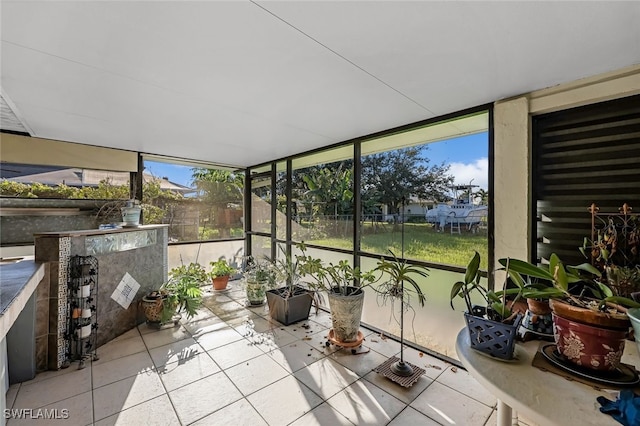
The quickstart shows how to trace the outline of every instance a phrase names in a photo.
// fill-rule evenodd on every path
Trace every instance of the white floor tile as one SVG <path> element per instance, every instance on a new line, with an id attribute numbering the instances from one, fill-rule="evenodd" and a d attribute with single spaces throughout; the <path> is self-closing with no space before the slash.
<path id="1" fill-rule="evenodd" d="M 226 374 L 241 392 L 246 396 L 258 390 L 287 376 L 289 372 L 283 368 L 275 361 L 267 355 L 262 355 L 225 370 Z"/>
<path id="2" fill-rule="evenodd" d="M 204 417 L 242 398 L 241 394 L 227 377 L 221 372 L 220 372 L 170 392 L 169 396 L 174 406 L 180 420 L 184 424 L 188 424 Z"/>
<path id="3" fill-rule="evenodd" d="M 93 381 L 93 388 L 97 388 L 143 372 L 153 370 L 154 364 L 147 351 L 115 359 L 98 365 L 94 365 L 92 369 Z"/>
<path id="4" fill-rule="evenodd" d="M 145 372 L 93 390 L 95 421 L 108 417 L 121 411 L 157 397 L 165 393 L 165 390 L 159 377 L 156 372 Z"/>
<path id="5" fill-rule="evenodd" d="M 259 414 L 246 399 L 241 399 L 192 424 L 189 426 L 267 426 L 267 424 Z"/>
<path id="6" fill-rule="evenodd" d="M 382 336 L 378 333 L 371 333 L 365 336 L 365 344 L 370 347 L 370 349 L 375 351 L 389 358 L 393 356 L 397 356 L 400 351 L 400 343 L 387 337 Z"/>
<path id="7" fill-rule="evenodd" d="M 324 335 L 327 335 L 330 329 L 326 327 L 312 321 L 301 321 L 301 322 L 291 325 L 285 327 L 286 331 L 300 339 L 307 337 L 309 340 L 313 334 L 320 333 L 324 333 Z"/>
<path id="8" fill-rule="evenodd" d="M 214 329 L 211 328 L 208 332 L 200 334 L 194 336 L 195 340 L 206 350 L 210 350 L 241 340 L 242 336 L 234 329 L 230 327 L 225 323 L 223 321 L 222 325 Z"/>
<path id="9" fill-rule="evenodd" d="M 347 387 L 358 379 L 358 375 L 335 361 L 328 358 L 324 358 L 306 367 L 295 372 L 294 376 L 316 393 L 325 399 L 329 398 Z"/>
<path id="10" fill-rule="evenodd" d="M 7 422 L 7 426 L 23 426 L 43 424 L 54 426 L 56 425 L 83 426 L 92 424 L 93 420 L 92 399 L 92 393 L 89 391 L 57 402 L 46 406 L 39 410 L 33 410 L 30 415 L 35 417 L 33 418 L 11 419 Z M 48 417 L 37 417 L 46 415 Z"/>
<path id="11" fill-rule="evenodd" d="M 247 399 L 266 421 L 270 425 L 286 425 L 302 416 L 323 402 L 321 398 L 304 385 L 291 376 L 288 376 L 283 379 L 268 386 L 258 391 L 247 397 Z"/>
<path id="12" fill-rule="evenodd" d="M 208 352 L 213 359 L 223 370 L 239 364 L 263 354 L 263 351 L 262 351 L 246 339 L 243 339 L 212 350 Z"/>
<path id="13" fill-rule="evenodd" d="M 167 395 L 165 394 L 115 414 L 99 421 L 95 422 L 95 426 L 128 426 L 135 425 L 158 426 L 180 426 L 179 420 Z"/>
<path id="14" fill-rule="evenodd" d="M 481 385 L 466 371 L 459 368 L 453 369 L 449 367 L 437 378 L 437 382 L 441 383 L 462 393 L 490 407 L 495 407 L 497 402 L 495 396 L 489 392 Z"/>
<path id="15" fill-rule="evenodd" d="M 299 341 L 283 347 L 273 349 L 266 354 L 276 361 L 280 365 L 290 372 L 294 372 L 311 364 L 325 357 L 324 353 L 319 351 L 302 341 Z"/>
<path id="16" fill-rule="evenodd" d="M 128 331 L 127 331 L 111 340 L 111 342 L 124 340 L 135 337 L 140 337 L 140 333 L 137 327 L 133 327 L 133 328 Z"/>
<path id="17" fill-rule="evenodd" d="M 173 362 L 183 361 L 205 351 L 191 337 L 186 339 L 182 340 L 152 349 L 149 352 L 156 367 L 159 369 L 166 364 Z"/>
<path id="18" fill-rule="evenodd" d="M 483 426 L 492 412 L 491 408 L 459 392 L 437 382 L 434 382 L 410 404 L 412 407 L 433 419 L 443 424 L 459 424 L 469 426 Z"/>
<path id="19" fill-rule="evenodd" d="M 227 324 L 216 316 L 210 316 L 210 317 L 197 321 L 193 321 L 183 324 L 184 328 L 194 337 L 204 334 L 208 332 L 214 331 L 218 330 L 222 328 L 228 327 Z"/>
<path id="20" fill-rule="evenodd" d="M 171 391 L 221 371 L 219 367 L 210 357 L 206 352 L 195 356 L 165 365 L 158 370 L 159 375 L 167 391 Z"/>
<path id="21" fill-rule="evenodd" d="M 323 403 L 291 424 L 291 426 L 315 426 L 336 425 L 351 426 L 354 424 L 332 407 L 326 403 Z"/>
<path id="22" fill-rule="evenodd" d="M 350 349 L 341 349 L 329 355 L 330 358 L 335 360 L 346 367 L 353 371 L 361 377 L 362 377 L 368 374 L 375 368 L 388 359 L 389 358 L 374 351 L 370 351 L 367 353 L 357 354 L 355 355 L 351 353 Z M 365 344 L 362 348 L 366 348 Z"/>
<path id="23" fill-rule="evenodd" d="M 385 424 L 398 415 L 406 406 L 404 403 L 371 383 L 367 381 L 361 380 L 354 383 L 326 401 L 333 407 L 353 423 L 359 425 L 370 425 L 375 426 Z"/>
<path id="24" fill-rule="evenodd" d="M 143 340 L 148 349 L 151 349 L 162 346 L 188 338 L 192 337 L 191 336 L 182 325 L 178 327 L 171 327 L 142 335 Z"/>
<path id="25" fill-rule="evenodd" d="M 405 426 L 410 425 L 433 426 L 440 426 L 440 423 L 437 422 L 416 410 L 411 407 L 407 407 L 387 425 L 389 426 Z"/>
<path id="26" fill-rule="evenodd" d="M 142 337 L 138 335 L 131 338 L 119 340 L 113 340 L 98 348 L 97 353 L 99 356 L 99 360 L 93 361 L 93 365 L 97 365 L 103 363 L 125 356 L 141 352 L 148 350 L 147 349 L 143 341 Z"/>
<path id="27" fill-rule="evenodd" d="M 187 318 L 187 315 L 183 313 L 180 322 L 184 325 L 191 323 L 200 321 L 206 319 L 216 317 L 207 307 L 203 306 L 196 310 L 196 314 L 190 318 Z"/>
<path id="28" fill-rule="evenodd" d="M 14 403 L 12 408 L 38 408 L 87 392 L 91 390 L 91 368 L 85 368 L 81 370 L 75 370 L 65 374 L 52 377 L 44 380 L 23 382 L 19 389 Z"/>

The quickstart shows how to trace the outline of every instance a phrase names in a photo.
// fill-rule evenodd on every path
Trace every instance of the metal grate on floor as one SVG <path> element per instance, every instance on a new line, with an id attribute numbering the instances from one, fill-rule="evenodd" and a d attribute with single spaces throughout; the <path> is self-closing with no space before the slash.
<path id="1" fill-rule="evenodd" d="M 400 360 L 396 357 L 392 357 L 387 360 L 374 369 L 374 371 L 389 379 L 394 382 L 399 384 L 404 387 L 409 387 L 416 383 L 420 377 L 427 371 L 423 369 L 405 361 L 405 364 L 409 365 L 413 369 L 413 373 L 409 376 L 401 376 L 396 374 L 391 370 L 391 366 Z"/>

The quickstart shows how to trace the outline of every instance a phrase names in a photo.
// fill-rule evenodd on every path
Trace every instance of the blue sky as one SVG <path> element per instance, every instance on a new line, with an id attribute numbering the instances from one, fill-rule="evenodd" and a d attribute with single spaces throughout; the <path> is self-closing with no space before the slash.
<path id="1" fill-rule="evenodd" d="M 487 133 L 481 133 L 430 144 L 427 153 L 432 165 L 443 163 L 450 164 L 450 172 L 456 177 L 455 184 L 464 184 L 473 179 L 473 184 L 477 184 L 486 189 L 488 176 L 488 152 Z M 145 161 L 145 171 L 159 177 L 168 177 L 170 181 L 187 186 L 191 184 L 191 167 L 157 162 Z"/>

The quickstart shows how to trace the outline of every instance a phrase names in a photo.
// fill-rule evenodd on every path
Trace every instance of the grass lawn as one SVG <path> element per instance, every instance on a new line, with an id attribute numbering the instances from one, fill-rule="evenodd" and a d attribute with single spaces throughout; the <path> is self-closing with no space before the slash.
<path id="1" fill-rule="evenodd" d="M 478 251 L 481 256 L 481 268 L 487 270 L 487 260 L 488 242 L 486 234 L 482 233 L 473 234 L 465 231 L 460 234 L 451 234 L 448 229 L 442 233 L 435 232 L 433 226 L 428 224 L 422 224 L 406 223 L 404 227 L 404 252 L 406 258 L 422 260 L 437 263 L 466 267 L 474 252 Z M 374 229 L 370 223 L 366 223 L 363 228 L 362 247 L 363 251 L 374 253 L 387 254 L 389 248 L 399 257 L 402 250 L 402 228 L 399 224 L 395 232 L 393 225 L 385 224 Z M 338 238 L 325 238 L 327 239 L 308 240 L 307 243 L 346 249 L 352 249 L 352 243 L 350 239 Z"/>

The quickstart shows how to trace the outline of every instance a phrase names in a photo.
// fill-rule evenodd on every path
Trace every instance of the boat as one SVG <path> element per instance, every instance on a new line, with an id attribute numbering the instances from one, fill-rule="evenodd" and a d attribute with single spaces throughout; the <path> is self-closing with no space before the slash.
<path id="1" fill-rule="evenodd" d="M 425 214 L 425 218 L 428 223 L 434 224 L 436 228 L 439 232 L 443 232 L 448 225 L 452 234 L 453 232 L 461 233 L 462 228 L 472 232 L 477 232 L 480 226 L 486 223 L 486 218 L 488 214 L 488 206 L 477 204 L 472 189 L 480 186 L 469 183 L 464 185 L 454 185 L 451 187 L 453 195 L 452 200 L 446 203 L 439 203 L 432 209 L 427 210 Z"/>

